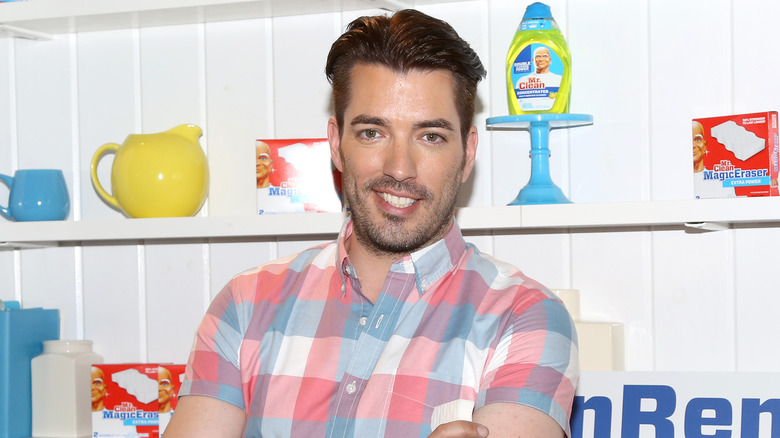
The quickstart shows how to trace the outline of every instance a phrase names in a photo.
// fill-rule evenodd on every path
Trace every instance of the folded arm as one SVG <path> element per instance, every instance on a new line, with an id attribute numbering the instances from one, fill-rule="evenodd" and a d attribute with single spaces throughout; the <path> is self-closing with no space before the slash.
<path id="1" fill-rule="evenodd" d="M 519 437 L 526 438 L 564 438 L 564 432 L 558 424 L 548 415 L 534 408 L 515 403 L 493 403 L 480 408 L 474 413 L 473 422 L 458 421 L 442 424 L 428 438 L 515 438 Z M 488 434 L 484 435 L 485 429 L 480 429 L 480 425 L 487 429 Z"/>
<path id="2" fill-rule="evenodd" d="M 164 438 L 240 438 L 243 434 L 246 418 L 244 410 L 234 405 L 212 397 L 191 395 L 180 398 L 171 420 L 164 433 Z"/>

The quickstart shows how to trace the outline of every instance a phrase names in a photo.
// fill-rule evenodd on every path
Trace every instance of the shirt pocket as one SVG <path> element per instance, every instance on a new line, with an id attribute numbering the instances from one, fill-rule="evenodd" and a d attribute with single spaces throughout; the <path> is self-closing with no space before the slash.
<path id="1" fill-rule="evenodd" d="M 462 377 L 416 369 L 400 368 L 396 373 L 393 381 L 390 402 L 388 408 L 388 418 L 406 422 L 419 422 L 422 431 L 433 430 L 441 424 L 457 420 L 464 420 L 471 421 L 476 398 L 476 392 L 473 388 L 461 386 Z"/>

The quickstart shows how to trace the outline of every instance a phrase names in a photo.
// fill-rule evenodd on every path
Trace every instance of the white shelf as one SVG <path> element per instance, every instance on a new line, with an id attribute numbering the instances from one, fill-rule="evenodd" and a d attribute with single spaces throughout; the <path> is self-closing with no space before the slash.
<path id="1" fill-rule="evenodd" d="M 41 0 L 27 0 L 0 4 L 0 36 L 12 36 L 46 40 L 51 34 L 196 23 L 310 14 L 378 8 L 394 10 L 441 2 L 441 0 L 256 0 L 249 1 L 231 0 Z"/>
<path id="2" fill-rule="evenodd" d="M 581 230 L 610 228 L 619 231 L 631 228 L 670 227 L 697 230 L 718 230 L 741 224 L 751 224 L 759 226 L 780 225 L 780 198 L 742 198 L 680 201 L 653 201 L 460 208 L 456 212 L 457 221 L 466 234 L 510 230 L 514 233 L 538 232 L 550 229 Z M 47 222 L 0 222 L 0 246 L 10 247 L 47 246 L 69 243 L 87 244 L 101 242 L 124 244 L 158 240 L 173 241 L 273 240 L 280 236 L 301 239 L 313 236 L 336 236 L 345 217 L 343 213 L 302 213 L 241 217 L 211 217 L 136 219 L 117 219 Z"/>

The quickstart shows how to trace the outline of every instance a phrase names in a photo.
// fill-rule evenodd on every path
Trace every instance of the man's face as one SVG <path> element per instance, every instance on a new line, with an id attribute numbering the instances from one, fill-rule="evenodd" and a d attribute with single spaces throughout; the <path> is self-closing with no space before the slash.
<path id="1" fill-rule="evenodd" d="M 173 394 L 173 388 L 174 388 L 170 371 L 163 367 L 158 368 L 158 404 L 163 405 L 169 402 Z"/>
<path id="2" fill-rule="evenodd" d="M 542 48 L 535 51 L 534 55 L 534 59 L 537 71 L 543 71 L 547 70 L 550 64 L 550 57 L 549 50 Z"/>
<path id="3" fill-rule="evenodd" d="M 92 366 L 91 373 L 92 382 L 91 387 L 91 397 L 93 403 L 97 403 L 105 397 L 107 386 L 104 381 L 103 372 L 98 368 Z"/>
<path id="4" fill-rule="evenodd" d="M 452 74 L 447 70 L 413 71 L 401 76 L 384 67 L 372 65 L 357 65 L 352 72 L 352 97 L 345 110 L 343 134 L 340 138 L 335 118 L 329 121 L 328 132 L 333 161 L 342 174 L 344 192 L 351 208 L 356 239 L 372 251 L 379 254 L 412 252 L 438 240 L 448 231 L 459 187 L 468 177 L 473 167 L 477 141 L 476 129 L 472 127 L 468 135 L 466 149 L 460 131 L 460 119 L 455 105 Z"/>
<path id="5" fill-rule="evenodd" d="M 266 143 L 260 142 L 256 144 L 256 175 L 258 183 L 266 179 L 270 173 L 273 166 L 273 161 L 270 156 L 270 147 Z"/>
<path id="6" fill-rule="evenodd" d="M 693 158 L 694 164 L 701 162 L 704 158 L 706 152 L 706 148 L 707 144 L 704 135 L 704 131 L 702 125 L 698 123 L 695 123 L 692 128 L 693 138 Z"/>

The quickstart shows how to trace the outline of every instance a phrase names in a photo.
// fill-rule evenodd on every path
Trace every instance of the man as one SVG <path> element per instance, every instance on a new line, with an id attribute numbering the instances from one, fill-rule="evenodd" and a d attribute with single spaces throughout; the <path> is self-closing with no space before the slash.
<path id="1" fill-rule="evenodd" d="M 447 24 L 416 11 L 405 10 L 388 17 L 361 17 L 335 42 L 328 57 L 326 73 L 333 86 L 335 116 L 327 124 L 333 162 L 342 173 L 344 191 L 352 211 L 337 240 L 237 275 L 216 298 L 199 329 L 176 411 L 165 437 L 392 437 L 562 437 L 566 429 L 577 378 L 575 334 L 572 321 L 562 304 L 547 290 L 512 267 L 480 253 L 464 241 L 453 216 L 456 193 L 473 169 L 478 133 L 472 122 L 477 84 L 486 73 L 475 52 Z"/>

